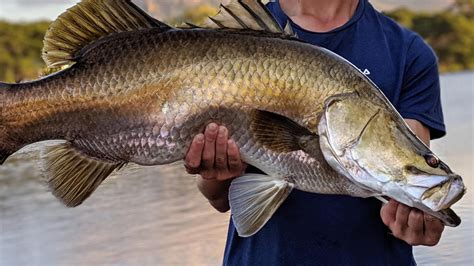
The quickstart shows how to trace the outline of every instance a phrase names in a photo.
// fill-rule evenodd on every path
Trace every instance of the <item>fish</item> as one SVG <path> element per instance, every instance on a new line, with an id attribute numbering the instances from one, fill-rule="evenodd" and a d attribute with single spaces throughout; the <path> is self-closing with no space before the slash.
<path id="1" fill-rule="evenodd" d="M 48 67 L 61 70 L 37 80 L 14 84 L 0 83 L 0 164 L 25 145 L 46 140 L 63 140 L 63 143 L 44 149 L 42 159 L 45 180 L 53 194 L 69 208 L 82 204 L 110 174 L 131 163 L 144 166 L 169 164 L 183 159 L 195 135 L 203 131 L 206 125 L 213 122 L 226 126 L 239 149 L 243 161 L 261 170 L 266 174 L 245 174 L 233 180 L 229 189 L 229 200 L 233 221 L 240 236 L 247 237 L 258 232 L 294 189 L 315 193 L 346 195 L 357 197 L 389 197 L 439 218 L 447 226 L 457 226 L 462 221 L 450 207 L 464 195 L 465 187 L 462 180 L 417 137 L 378 87 L 350 62 L 330 51 L 301 41 L 289 26 L 281 27 L 262 2 L 255 0 L 234 0 L 220 7 L 219 12 L 204 25 L 170 26 L 148 15 L 129 0 L 81 0 L 52 23 L 45 36 L 42 56 Z"/>

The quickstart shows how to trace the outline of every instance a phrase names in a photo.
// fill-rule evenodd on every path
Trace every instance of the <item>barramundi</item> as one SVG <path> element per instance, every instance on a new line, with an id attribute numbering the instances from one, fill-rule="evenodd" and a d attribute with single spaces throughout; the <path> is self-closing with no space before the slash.
<path id="1" fill-rule="evenodd" d="M 265 174 L 246 174 L 233 180 L 229 193 L 232 216 L 240 236 L 250 236 L 259 230 L 294 189 L 315 193 L 348 195 L 356 197 L 389 197 L 437 217 L 450 226 L 457 226 L 461 219 L 449 208 L 466 192 L 462 178 L 453 172 L 412 132 L 399 114 L 375 84 L 348 61 L 327 50 L 299 40 L 289 27 L 281 27 L 261 2 L 254 0 L 235 0 L 221 7 L 219 13 L 202 26 L 190 24 L 180 27 L 172 27 L 148 15 L 129 0 L 84 0 L 68 10 L 52 23 L 44 38 L 43 59 L 50 68 L 61 69 L 55 73 L 30 82 L 0 85 L 0 162 L 28 144 L 46 140 L 65 140 L 43 152 L 43 171 L 52 193 L 70 208 L 81 204 L 114 171 L 129 163 L 147 166 L 169 164 L 183 159 L 194 136 L 202 131 L 208 123 L 214 122 L 226 126 L 239 148 L 243 161 L 262 170 Z"/>

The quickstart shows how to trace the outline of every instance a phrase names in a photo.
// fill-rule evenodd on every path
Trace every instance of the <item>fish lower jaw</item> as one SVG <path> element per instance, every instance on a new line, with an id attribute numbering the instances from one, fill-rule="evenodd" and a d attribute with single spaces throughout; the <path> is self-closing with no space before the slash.
<path id="1" fill-rule="evenodd" d="M 399 184 L 392 182 L 388 182 L 381 187 L 381 193 L 385 196 L 389 197 L 399 202 L 409 206 L 413 206 L 422 204 L 421 199 L 417 198 L 410 194 L 405 191 Z"/>
<path id="2" fill-rule="evenodd" d="M 455 227 L 460 224 L 460 220 L 458 216 L 454 212 L 449 209 L 449 212 L 445 213 L 442 211 L 436 211 L 432 209 L 423 202 L 420 198 L 416 198 L 409 194 L 403 190 L 402 186 L 396 183 L 386 183 L 383 189 L 383 195 L 391 198 L 401 203 L 418 209 L 424 212 L 441 220 L 444 224 L 448 226 Z"/>
<path id="3" fill-rule="evenodd" d="M 403 204 L 417 208 L 426 212 L 438 212 L 448 208 L 462 197 L 465 191 L 462 180 L 460 184 L 453 184 L 451 179 L 440 184 L 429 187 L 424 187 L 401 183 L 381 177 L 383 176 L 375 177 L 365 171 L 356 164 L 349 165 L 352 167 L 346 167 L 347 170 L 345 176 L 361 187 L 387 197 L 394 199 Z M 430 189 L 435 188 L 439 186 L 448 186 L 447 189 L 448 193 L 439 196 L 438 199 L 432 199 L 435 197 L 424 197 Z"/>
<path id="4" fill-rule="evenodd" d="M 421 195 L 413 195 L 407 192 L 407 188 L 395 182 L 387 182 L 381 186 L 381 193 L 386 196 L 406 205 L 414 207 L 421 209 L 429 209 L 432 211 L 437 211 L 433 209 L 432 210 L 432 206 L 428 205 L 421 199 Z"/>
<path id="5" fill-rule="evenodd" d="M 381 190 L 383 195 L 391 198 L 399 202 L 409 206 L 414 207 L 431 214 L 438 212 L 442 210 L 450 207 L 450 205 L 444 204 L 440 204 L 440 202 L 446 202 L 444 198 L 440 201 L 435 201 L 428 199 L 430 198 L 424 199 L 419 195 L 413 195 L 406 191 L 410 191 L 408 188 L 395 182 L 388 182 L 383 185 Z"/>
<path id="6" fill-rule="evenodd" d="M 448 193 L 447 193 L 441 197 L 441 199 L 436 201 L 429 198 L 423 198 L 422 196 L 421 202 L 422 200 L 423 204 L 427 206 L 434 211 L 439 211 L 450 208 L 453 204 L 460 200 L 465 193 L 466 191 L 464 187 L 460 187 L 455 184 L 449 184 L 449 189 Z"/>

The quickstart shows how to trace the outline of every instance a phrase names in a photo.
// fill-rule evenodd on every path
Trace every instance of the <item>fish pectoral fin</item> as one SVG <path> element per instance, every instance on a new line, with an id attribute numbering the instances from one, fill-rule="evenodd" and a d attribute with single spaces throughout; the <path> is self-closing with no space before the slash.
<path id="1" fill-rule="evenodd" d="M 229 191 L 229 202 L 231 209 L 232 217 L 234 225 L 240 237 L 247 237 L 253 235 L 262 228 L 288 196 L 292 190 L 294 185 L 282 179 L 260 174 L 247 174 L 232 181 Z"/>
<path id="2" fill-rule="evenodd" d="M 77 149 L 70 143 L 66 143 L 48 148 L 44 153 L 45 160 L 44 169 L 44 173 L 46 177 L 46 181 L 53 194 L 64 203 L 67 207 L 74 207 L 79 205 L 90 196 L 93 191 L 116 169 L 120 169 L 125 163 L 106 162 L 89 156 Z"/>
<path id="3" fill-rule="evenodd" d="M 151 17 L 135 5 L 129 0 L 83 0 L 59 16 L 57 20 L 52 23 L 44 38 L 44 46 L 42 56 L 46 64 L 51 68 L 61 68 L 73 64 L 78 52 L 88 45 L 101 38 L 116 33 L 143 29 L 152 28 L 161 28 L 164 30 L 170 29 L 171 27 Z"/>
<path id="4" fill-rule="evenodd" d="M 255 136 L 255 139 L 264 146 L 276 152 L 290 152 L 300 150 L 306 151 L 309 147 L 308 145 L 313 143 L 319 145 L 318 136 L 310 131 L 309 129 L 300 125 L 294 121 L 284 116 L 271 112 L 259 110 L 254 110 L 252 113 L 251 129 Z"/>

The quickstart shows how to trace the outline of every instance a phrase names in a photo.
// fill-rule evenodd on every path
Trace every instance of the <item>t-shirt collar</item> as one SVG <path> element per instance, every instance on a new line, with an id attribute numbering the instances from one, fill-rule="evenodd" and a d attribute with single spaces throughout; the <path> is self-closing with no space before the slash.
<path id="1" fill-rule="evenodd" d="M 276 13 L 275 15 L 280 18 L 284 18 L 283 22 L 284 21 L 290 21 L 292 27 L 300 31 L 303 31 L 311 33 L 320 34 L 328 34 L 340 31 L 345 29 L 353 25 L 354 24 L 361 18 L 364 13 L 365 7 L 367 4 L 368 0 L 359 0 L 359 2 L 356 10 L 354 14 L 350 20 L 348 22 L 341 26 L 330 31 L 326 32 L 313 32 L 302 28 L 291 20 L 282 10 L 280 5 L 279 0 L 275 0 L 276 7 L 277 7 L 275 11 Z M 286 25 L 281 25 L 284 26 Z"/>

